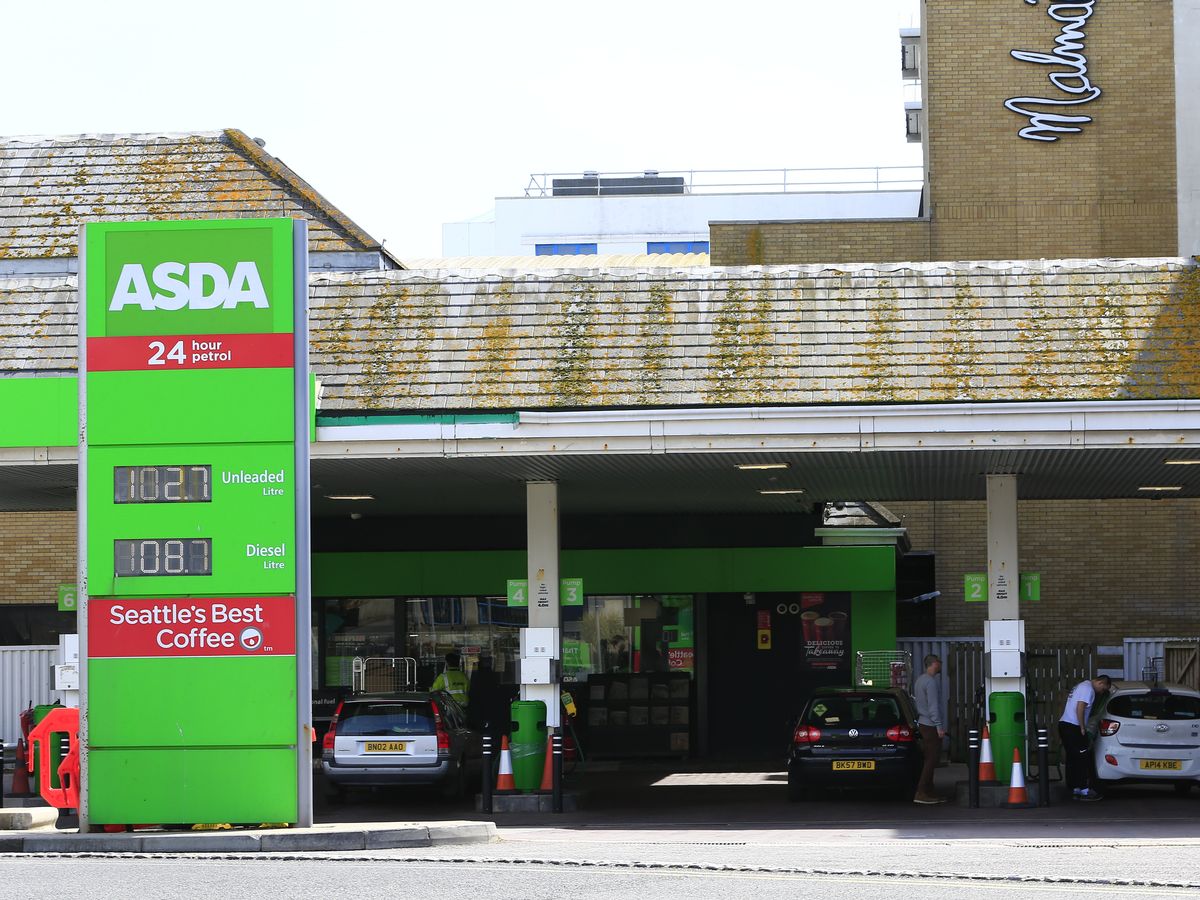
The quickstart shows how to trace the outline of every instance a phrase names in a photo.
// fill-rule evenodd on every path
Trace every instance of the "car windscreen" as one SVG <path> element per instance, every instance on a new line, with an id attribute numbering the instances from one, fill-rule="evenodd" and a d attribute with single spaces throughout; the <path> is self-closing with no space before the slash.
<path id="1" fill-rule="evenodd" d="M 398 736 L 435 734 L 435 726 L 431 704 L 427 701 L 414 701 L 402 702 L 393 701 L 389 702 L 364 702 L 346 703 L 338 720 L 337 731 L 338 736 Z"/>
<path id="2" fill-rule="evenodd" d="M 806 709 L 803 724 L 827 727 L 841 727 L 871 725 L 890 727 L 901 723 L 901 713 L 896 699 L 888 695 L 856 694 L 852 695 L 830 695 L 814 697 Z"/>
<path id="3" fill-rule="evenodd" d="M 1200 719 L 1200 697 L 1189 696 L 1163 692 L 1149 692 L 1145 693 L 1125 694 L 1112 697 L 1106 708 L 1106 714 L 1122 718 L 1160 720 L 1189 720 Z"/>

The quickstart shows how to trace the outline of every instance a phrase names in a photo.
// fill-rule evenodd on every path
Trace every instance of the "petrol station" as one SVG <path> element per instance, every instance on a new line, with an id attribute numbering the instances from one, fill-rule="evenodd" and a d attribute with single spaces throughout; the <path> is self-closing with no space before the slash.
<path id="1" fill-rule="evenodd" d="M 0 160 L 23 172 L 45 169 L 47 211 L 78 168 L 119 173 L 129 192 L 158 178 L 190 186 L 186 204 L 104 210 L 65 224 L 31 203 L 26 224 L 1 221 L 0 294 L 10 315 L 0 320 L 1 393 L 11 427 L 0 453 L 0 543 L 14 560 L 0 630 L 32 645 L 79 632 L 80 822 L 85 829 L 136 822 L 312 822 L 312 754 L 345 696 L 368 686 L 370 665 L 403 666 L 403 687 L 428 688 L 453 652 L 469 675 L 487 662 L 514 699 L 544 702 L 546 727 L 569 733 L 592 760 L 777 764 L 806 691 L 837 683 L 909 687 L 923 652 L 955 642 L 982 644 L 982 669 L 961 676 L 992 693 L 1029 697 L 1028 718 L 1046 726 L 1073 667 L 1033 701 L 1032 649 L 1079 643 L 1086 671 L 1120 666 L 1105 649 L 1131 638 L 1200 635 L 1191 593 L 1200 534 L 1200 369 L 1196 357 L 1200 105 L 1177 79 L 1173 52 L 1200 28 L 1194 9 L 1178 5 L 1171 23 L 1145 2 L 1096 11 L 1088 27 L 1095 122 L 1045 133 L 1003 103 L 1046 79 L 1012 49 L 1061 32 L 1039 7 L 1002 13 L 965 73 L 936 68 L 965 37 L 948 3 L 930 1 L 916 45 L 935 67 L 923 73 L 927 185 L 912 221 L 714 222 L 706 264 L 409 269 L 242 132 L 179 136 L 105 136 L 0 142 Z M 1113 62 L 1130 43 L 1163 50 L 1127 84 Z M 78 591 L 78 611 L 55 611 L 41 598 L 61 584 Z M 990 113 L 959 107 L 966 75 Z M 1067 165 L 1089 173 L 1086 189 L 1059 177 Z M 231 208 L 231 183 L 255 187 Z M 577 715 L 563 719 L 564 691 Z"/>

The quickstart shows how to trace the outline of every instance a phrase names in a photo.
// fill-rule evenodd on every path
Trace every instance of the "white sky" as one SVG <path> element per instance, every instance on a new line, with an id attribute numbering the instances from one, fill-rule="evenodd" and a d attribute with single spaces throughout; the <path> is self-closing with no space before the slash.
<path id="1" fill-rule="evenodd" d="M 185 4 L 159 0 L 69 0 L 4 5 L 0 133 L 6 136 L 243 129 L 281 159 L 401 258 L 440 255 L 441 224 L 484 213 L 496 196 L 519 195 L 533 172 L 900 165 L 920 165 L 920 148 L 904 140 L 898 28 L 917 24 L 917 0 L 688 2 L 608 0 L 599 4 L 465 0 L 435 3 L 291 0 L 207 0 Z"/>

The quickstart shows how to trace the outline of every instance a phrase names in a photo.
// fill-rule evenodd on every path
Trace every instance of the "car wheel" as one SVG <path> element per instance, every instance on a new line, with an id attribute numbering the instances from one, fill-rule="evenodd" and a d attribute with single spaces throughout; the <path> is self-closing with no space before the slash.
<path id="1" fill-rule="evenodd" d="M 1190 792 L 1193 786 L 1192 782 L 1177 782 L 1173 785 L 1175 793 L 1181 796 L 1187 796 Z"/>

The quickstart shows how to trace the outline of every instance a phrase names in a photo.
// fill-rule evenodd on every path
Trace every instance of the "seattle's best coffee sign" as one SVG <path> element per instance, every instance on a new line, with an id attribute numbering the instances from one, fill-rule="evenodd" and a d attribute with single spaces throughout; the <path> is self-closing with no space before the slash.
<path id="1" fill-rule="evenodd" d="M 1029 124 L 1018 132 L 1021 138 L 1045 142 L 1056 142 L 1060 134 L 1081 133 L 1083 125 L 1093 122 L 1091 117 L 1079 114 L 1080 108 L 1097 99 L 1102 91 L 1089 79 L 1084 26 L 1093 14 L 1096 0 L 1085 0 L 1075 3 L 1050 3 L 1046 14 L 1061 26 L 1050 52 L 1014 50 L 1010 54 L 1020 61 L 1052 67 L 1047 75 L 1051 88 L 1046 93 L 1050 96 L 1009 98 L 1005 103 L 1006 108 L 1029 119 Z M 1024 0 L 1027 5 L 1037 6 L 1041 0 Z"/>

